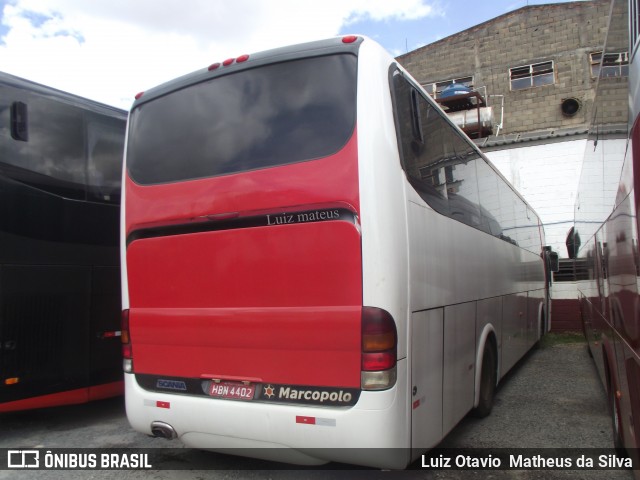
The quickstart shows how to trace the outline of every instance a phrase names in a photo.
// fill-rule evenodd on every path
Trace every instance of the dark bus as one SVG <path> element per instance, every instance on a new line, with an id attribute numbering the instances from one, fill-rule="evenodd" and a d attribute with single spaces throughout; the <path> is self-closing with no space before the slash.
<path id="1" fill-rule="evenodd" d="M 120 326 L 119 215 L 122 160 L 127 112 L 0 72 L 0 412 L 82 403 L 122 393 Z"/>

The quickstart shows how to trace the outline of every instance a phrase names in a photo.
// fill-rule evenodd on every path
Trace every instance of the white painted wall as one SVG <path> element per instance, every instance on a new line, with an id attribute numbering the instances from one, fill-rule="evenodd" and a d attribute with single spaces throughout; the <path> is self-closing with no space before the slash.
<path id="1" fill-rule="evenodd" d="M 526 146 L 486 152 L 487 156 L 491 161 L 536 211 L 544 225 L 547 245 L 551 245 L 562 258 L 568 257 L 565 242 L 567 233 L 573 224 L 575 203 L 579 179 L 586 146 L 586 139 L 581 139 L 540 145 Z"/>

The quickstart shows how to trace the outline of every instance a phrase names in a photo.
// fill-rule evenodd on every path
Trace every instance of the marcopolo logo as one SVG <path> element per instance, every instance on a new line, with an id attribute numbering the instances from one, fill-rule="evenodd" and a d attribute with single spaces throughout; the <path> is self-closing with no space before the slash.
<path id="1" fill-rule="evenodd" d="M 359 395 L 359 390 L 351 389 L 329 388 L 320 388 L 284 385 L 269 385 L 263 386 L 262 396 L 263 400 L 286 403 L 300 403 L 341 406 L 354 405 L 358 399 Z"/>
<path id="2" fill-rule="evenodd" d="M 319 390 L 302 390 L 289 387 L 280 387 L 278 396 L 281 398 L 295 400 L 304 400 L 322 403 L 327 401 L 334 402 L 344 403 L 348 404 L 352 399 L 352 394 L 348 392 L 344 392 L 341 390 L 338 392 L 331 392 Z"/>

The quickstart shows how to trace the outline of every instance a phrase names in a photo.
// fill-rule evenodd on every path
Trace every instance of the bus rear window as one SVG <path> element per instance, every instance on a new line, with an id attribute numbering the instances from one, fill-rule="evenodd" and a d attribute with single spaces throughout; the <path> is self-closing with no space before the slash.
<path id="1" fill-rule="evenodd" d="M 337 152 L 346 144 L 354 129 L 356 112 L 356 56 L 349 54 L 326 55 L 266 65 L 215 78 L 171 93 L 140 105 L 132 113 L 128 144 L 127 163 L 131 178 L 139 184 L 159 184 L 203 178 L 277 166 L 325 157 Z"/>

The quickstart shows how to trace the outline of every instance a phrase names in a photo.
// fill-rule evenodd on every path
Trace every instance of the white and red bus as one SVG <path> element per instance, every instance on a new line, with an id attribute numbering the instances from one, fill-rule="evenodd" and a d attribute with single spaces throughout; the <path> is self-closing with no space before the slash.
<path id="1" fill-rule="evenodd" d="M 615 447 L 637 456 L 640 440 L 640 262 L 638 247 L 638 206 L 640 190 L 636 185 L 640 179 L 640 64 L 638 57 L 640 0 L 613 0 L 607 40 L 603 53 L 592 120 L 577 197 L 573 245 L 578 247 L 576 267 L 586 279 L 577 283 L 584 331 L 589 343 L 589 348 L 606 391 L 611 412 Z"/>
<path id="2" fill-rule="evenodd" d="M 420 451 L 434 446 L 472 409 L 484 416 L 490 412 L 497 381 L 536 343 L 550 323 L 541 225 L 537 215 L 401 66 L 376 43 L 363 37 L 348 36 L 228 59 L 139 95 L 130 112 L 126 152 L 122 219 L 123 323 L 126 405 L 129 421 L 138 432 L 180 439 L 189 446 L 301 463 L 345 462 L 382 467 L 405 467 Z"/>

